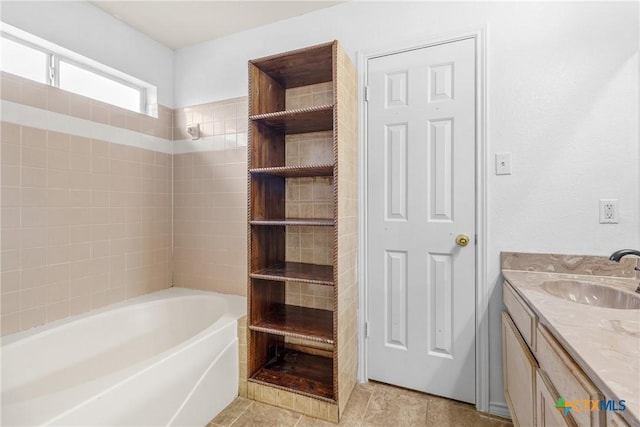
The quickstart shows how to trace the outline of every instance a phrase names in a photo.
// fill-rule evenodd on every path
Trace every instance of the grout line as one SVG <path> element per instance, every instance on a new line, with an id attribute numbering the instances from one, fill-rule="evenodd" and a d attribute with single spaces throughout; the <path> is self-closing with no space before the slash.
<path id="1" fill-rule="evenodd" d="M 305 415 L 301 414 L 300 415 L 298 419 L 294 425 L 292 426 L 294 427 L 298 426 L 298 425 L 304 416 Z"/>
<path id="2" fill-rule="evenodd" d="M 374 384 L 374 388 L 369 398 L 366 406 L 364 411 L 362 415 L 362 419 L 360 424 L 363 425 L 371 402 L 377 389 L 377 385 Z M 368 383 L 372 384 L 371 382 Z"/>
<path id="3" fill-rule="evenodd" d="M 230 427 L 236 422 L 237 422 L 240 417 L 253 405 L 255 401 L 248 399 L 246 400 L 250 400 L 250 404 L 232 421 L 229 425 L 229 427 Z"/>

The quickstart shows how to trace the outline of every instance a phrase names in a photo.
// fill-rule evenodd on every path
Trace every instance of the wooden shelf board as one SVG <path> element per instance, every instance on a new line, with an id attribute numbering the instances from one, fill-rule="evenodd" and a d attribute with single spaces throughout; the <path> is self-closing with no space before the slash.
<path id="1" fill-rule="evenodd" d="M 326 285 L 333 285 L 333 266 L 291 262 L 286 262 L 271 266 L 252 272 L 249 277 L 261 279 L 281 281 L 296 281 L 308 283 L 312 283 Z"/>
<path id="2" fill-rule="evenodd" d="M 253 168 L 248 171 L 252 174 L 261 174 L 274 175 L 284 177 L 304 177 L 327 176 L 333 176 L 333 165 L 327 164 L 322 164 L 320 165 L 296 166 L 282 166 L 259 168 Z"/>
<path id="3" fill-rule="evenodd" d="M 251 225 L 268 226 L 334 226 L 335 224 L 334 219 L 315 218 L 283 218 L 279 219 L 252 220 L 250 222 Z"/>
<path id="4" fill-rule="evenodd" d="M 324 400 L 334 401 L 333 386 L 333 372 L 332 359 L 287 349 L 283 349 L 281 356 L 268 362 L 250 378 L 256 382 L 276 386 L 283 389 L 320 398 Z"/>
<path id="5" fill-rule="evenodd" d="M 286 134 L 293 134 L 332 130 L 333 126 L 333 105 L 322 105 L 303 109 L 289 110 L 250 116 L 250 120 L 273 128 Z"/>
<path id="6" fill-rule="evenodd" d="M 278 81 L 283 87 L 288 88 L 296 87 L 331 81 L 333 78 L 333 46 L 334 42 L 324 44 L 287 52 L 250 61 L 262 71 Z"/>
<path id="7" fill-rule="evenodd" d="M 262 332 L 285 336 L 291 336 L 330 344 L 334 344 L 333 335 L 333 312 L 328 310 L 323 310 L 284 304 L 274 304 L 262 321 L 254 325 L 250 325 L 250 329 Z"/>

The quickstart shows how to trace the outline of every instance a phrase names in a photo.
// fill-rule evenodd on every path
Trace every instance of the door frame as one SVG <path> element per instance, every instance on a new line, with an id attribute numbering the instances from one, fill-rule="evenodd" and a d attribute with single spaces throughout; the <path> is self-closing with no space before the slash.
<path id="1" fill-rule="evenodd" d="M 475 39 L 476 57 L 475 129 L 476 133 L 475 149 L 476 209 L 476 269 L 475 273 L 476 285 L 476 376 L 475 381 L 476 408 L 483 412 L 489 412 L 489 341 L 488 312 L 490 296 L 487 273 L 487 214 L 488 200 L 487 196 L 488 164 L 486 110 L 487 110 L 486 89 L 486 27 L 456 33 L 437 36 L 416 42 L 405 43 L 400 47 L 371 52 L 356 52 L 357 68 L 360 83 L 358 90 L 358 102 L 360 106 L 359 135 L 359 195 L 358 230 L 359 234 L 358 251 L 358 265 L 357 270 L 359 295 L 358 328 L 365 333 L 358 334 L 358 380 L 363 382 L 368 380 L 366 327 L 367 329 L 367 272 L 368 268 L 367 239 L 367 185 L 368 181 L 367 160 L 367 119 L 368 113 L 365 98 L 365 88 L 368 83 L 368 61 L 375 58 L 467 39 Z"/>

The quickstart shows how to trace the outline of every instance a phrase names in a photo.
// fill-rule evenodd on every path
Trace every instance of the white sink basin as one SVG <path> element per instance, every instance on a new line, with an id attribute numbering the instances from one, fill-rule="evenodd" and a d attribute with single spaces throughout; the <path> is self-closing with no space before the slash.
<path id="1" fill-rule="evenodd" d="M 553 296 L 577 303 L 605 308 L 624 309 L 640 309 L 640 295 L 636 295 L 605 286 L 596 283 L 574 280 L 551 280 L 542 283 L 542 289 Z"/>

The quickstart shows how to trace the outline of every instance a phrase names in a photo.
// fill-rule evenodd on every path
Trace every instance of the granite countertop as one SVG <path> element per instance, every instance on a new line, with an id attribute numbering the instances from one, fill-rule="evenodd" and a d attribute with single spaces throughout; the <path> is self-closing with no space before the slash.
<path id="1" fill-rule="evenodd" d="M 543 281 L 571 279 L 599 283 L 632 293 L 638 285 L 638 278 L 607 277 L 583 274 L 552 273 L 548 272 L 509 270 L 503 265 L 503 276 L 530 306 L 538 316 L 540 322 L 545 325 L 608 399 L 625 400 L 627 409 L 618 413 L 632 425 L 640 425 L 640 310 L 630 310 L 603 308 L 571 302 L 551 295 L 541 288 Z"/>

